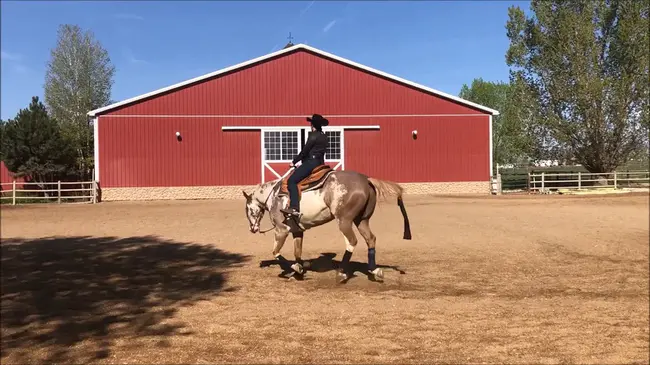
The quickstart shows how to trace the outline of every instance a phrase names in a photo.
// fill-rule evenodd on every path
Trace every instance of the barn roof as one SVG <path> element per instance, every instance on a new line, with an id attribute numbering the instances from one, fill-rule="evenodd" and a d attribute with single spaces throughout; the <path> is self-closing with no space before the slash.
<path id="1" fill-rule="evenodd" d="M 191 79 L 137 96 L 103 107 L 88 112 L 87 115 L 92 116 L 129 104 L 191 84 L 223 74 L 234 71 L 259 62 L 293 52 L 300 49 L 309 51 L 318 55 L 364 70 L 369 73 L 389 79 L 438 96 L 452 100 L 457 102 L 483 111 L 493 115 L 499 115 L 498 111 L 443 92 L 375 69 L 304 44 L 297 44 L 265 55 Z"/>

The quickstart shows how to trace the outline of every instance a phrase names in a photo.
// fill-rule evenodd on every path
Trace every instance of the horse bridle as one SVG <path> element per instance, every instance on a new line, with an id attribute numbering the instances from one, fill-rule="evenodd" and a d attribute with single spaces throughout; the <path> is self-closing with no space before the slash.
<path id="1" fill-rule="evenodd" d="M 256 217 L 255 222 L 251 227 L 256 226 L 261 227 L 261 220 L 263 216 L 265 211 L 269 211 L 269 219 L 273 227 L 267 230 L 263 231 L 260 229 L 257 233 L 263 234 L 268 232 L 276 228 L 276 226 L 271 217 L 270 211 L 267 206 L 269 198 L 275 193 L 278 186 L 283 180 L 295 167 L 291 167 L 286 174 L 281 177 L 275 184 L 267 196 L 263 205 L 261 213 Z"/>

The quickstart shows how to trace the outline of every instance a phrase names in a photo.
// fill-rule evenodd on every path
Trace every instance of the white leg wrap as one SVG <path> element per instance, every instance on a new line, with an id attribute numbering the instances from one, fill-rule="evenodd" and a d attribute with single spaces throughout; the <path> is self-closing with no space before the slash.
<path id="1" fill-rule="evenodd" d="M 346 244 L 346 250 L 352 253 L 354 252 L 355 246 L 351 245 L 347 238 L 348 237 L 344 237 Z"/>

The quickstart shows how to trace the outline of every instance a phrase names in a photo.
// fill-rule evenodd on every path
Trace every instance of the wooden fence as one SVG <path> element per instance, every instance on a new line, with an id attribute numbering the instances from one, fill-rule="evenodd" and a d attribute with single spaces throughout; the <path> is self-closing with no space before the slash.
<path id="1" fill-rule="evenodd" d="M 611 173 L 587 173 L 583 172 L 533 173 L 529 174 L 528 179 L 528 192 L 545 192 L 550 190 L 571 189 L 593 189 L 612 188 L 616 189 L 621 188 L 646 188 L 650 186 L 650 171 L 630 171 L 618 172 L 616 171 Z"/>
<path id="2" fill-rule="evenodd" d="M 95 181 L 85 182 L 66 182 L 62 181 L 39 183 L 26 183 L 22 186 L 15 181 L 11 183 L 0 183 L 0 202 L 6 205 L 9 201 L 13 205 L 24 203 L 43 203 L 55 201 L 59 204 L 63 202 L 90 203 L 95 204 L 97 201 L 97 185 Z"/>

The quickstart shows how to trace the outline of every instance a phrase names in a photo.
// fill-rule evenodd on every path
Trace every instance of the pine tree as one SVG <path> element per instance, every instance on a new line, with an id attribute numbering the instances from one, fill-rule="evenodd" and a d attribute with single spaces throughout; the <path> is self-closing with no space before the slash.
<path id="1" fill-rule="evenodd" d="M 71 150 L 61 135 L 58 123 L 50 117 L 44 105 L 39 100 L 35 95 L 28 107 L 20 110 L 15 118 L 5 123 L 2 129 L 2 156 L 9 171 L 13 172 L 17 177 L 24 177 L 36 183 L 59 180 L 65 177 L 67 171 L 74 163 L 74 157 Z"/>

